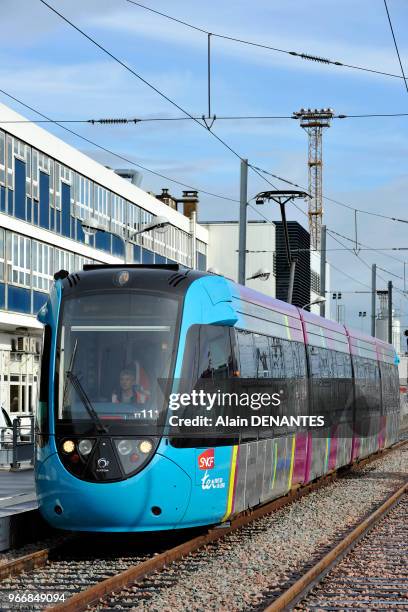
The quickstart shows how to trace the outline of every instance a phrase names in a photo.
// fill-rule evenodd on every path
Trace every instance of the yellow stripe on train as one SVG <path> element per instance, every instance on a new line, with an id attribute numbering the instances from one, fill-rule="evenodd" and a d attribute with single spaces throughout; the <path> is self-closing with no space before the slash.
<path id="1" fill-rule="evenodd" d="M 233 447 L 232 453 L 231 468 L 230 474 L 228 494 L 227 507 L 226 512 L 222 519 L 223 522 L 229 517 L 232 511 L 233 500 L 236 469 L 238 449 L 237 445 Z"/>

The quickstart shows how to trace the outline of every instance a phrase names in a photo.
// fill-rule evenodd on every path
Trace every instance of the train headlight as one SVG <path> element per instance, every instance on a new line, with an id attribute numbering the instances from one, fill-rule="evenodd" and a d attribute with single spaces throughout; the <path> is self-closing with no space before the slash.
<path id="1" fill-rule="evenodd" d="M 78 449 L 81 454 L 81 455 L 85 456 L 89 455 L 91 451 L 93 446 L 93 442 L 88 439 L 84 439 L 80 441 L 78 445 Z"/>
<path id="2" fill-rule="evenodd" d="M 139 444 L 139 449 L 141 453 L 146 454 L 150 453 L 152 451 L 153 445 L 150 440 L 142 440 Z"/>
<path id="3" fill-rule="evenodd" d="M 117 448 L 120 454 L 125 456 L 130 454 L 132 452 L 133 448 L 132 441 L 130 440 L 122 440 L 117 444 Z"/>
<path id="4" fill-rule="evenodd" d="M 63 452 L 67 454 L 71 454 L 75 449 L 75 443 L 71 440 L 65 440 L 63 443 L 62 448 Z"/>

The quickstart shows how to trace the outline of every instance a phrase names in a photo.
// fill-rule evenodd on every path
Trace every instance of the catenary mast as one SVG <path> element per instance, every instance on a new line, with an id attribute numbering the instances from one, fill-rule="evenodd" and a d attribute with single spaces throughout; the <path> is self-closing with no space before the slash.
<path id="1" fill-rule="evenodd" d="M 322 152 L 322 136 L 324 129 L 329 127 L 334 114 L 333 109 L 307 109 L 303 108 L 298 111 L 293 113 L 293 117 L 300 120 L 300 126 L 308 133 L 308 174 L 309 182 L 308 187 L 310 196 L 308 212 L 309 220 L 309 229 L 311 241 L 311 248 L 320 250 L 322 220 L 323 214 L 322 187 L 322 169 L 323 165 Z"/>

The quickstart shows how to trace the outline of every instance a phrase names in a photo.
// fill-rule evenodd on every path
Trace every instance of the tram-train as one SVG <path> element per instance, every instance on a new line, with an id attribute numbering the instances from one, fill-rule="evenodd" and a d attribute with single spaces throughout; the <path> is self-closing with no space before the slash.
<path id="1" fill-rule="evenodd" d="M 84 531 L 123 532 L 167 530 L 223 523 L 239 512 L 284 495 L 290 490 L 396 442 L 399 429 L 399 384 L 396 352 L 391 345 L 240 285 L 221 276 L 190 270 L 174 264 L 159 266 L 127 265 L 92 265 L 77 273 L 57 272 L 50 296 L 37 317 L 45 325 L 36 438 L 36 486 L 41 514 L 56 528 Z M 160 405 L 148 380 L 180 380 L 186 367 L 193 382 L 205 373 L 215 381 L 230 376 L 275 379 L 286 392 L 301 414 L 327 412 L 342 415 L 316 437 L 309 427 L 264 430 L 257 435 L 242 430 L 236 438 L 180 436 L 145 434 L 141 424 L 159 417 L 167 423 L 169 406 Z M 361 426 L 362 414 L 370 423 L 368 430 Z"/>

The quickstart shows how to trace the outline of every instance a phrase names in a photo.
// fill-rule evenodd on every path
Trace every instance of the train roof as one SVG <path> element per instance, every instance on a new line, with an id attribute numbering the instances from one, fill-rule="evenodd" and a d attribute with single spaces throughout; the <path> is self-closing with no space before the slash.
<path id="1" fill-rule="evenodd" d="M 333 348 L 341 349 L 341 345 L 346 343 L 349 337 L 352 354 L 370 357 L 375 355 L 386 361 L 394 361 L 396 353 L 395 348 L 389 343 L 334 321 L 302 309 L 257 291 L 230 281 L 231 285 L 241 298 L 271 309 L 303 321 L 304 323 L 308 342 L 323 345 L 317 338 L 323 336 Z"/>
<path id="2" fill-rule="evenodd" d="M 322 345 L 321 338 L 328 341 L 324 344 L 344 351 L 344 345 L 349 337 L 352 353 L 371 357 L 376 353 L 380 359 L 387 361 L 394 360 L 396 352 L 393 346 L 384 341 L 326 318 L 320 316 L 237 283 L 220 275 L 190 269 L 176 263 L 172 264 L 88 264 L 83 267 L 87 280 L 87 289 L 96 289 L 101 286 L 102 278 L 106 278 L 107 273 L 112 272 L 119 273 L 124 270 L 133 270 L 137 272 L 136 279 L 137 284 L 141 284 L 146 289 L 153 288 L 153 279 L 157 290 L 157 281 L 164 284 L 164 288 L 176 289 L 178 293 L 183 293 L 195 281 L 203 277 L 224 278 L 235 297 L 278 312 L 303 322 L 305 329 L 307 341 L 311 344 Z M 80 285 L 82 272 L 70 274 L 62 269 L 54 275 L 55 280 L 62 280 L 65 291 L 74 293 Z"/>

